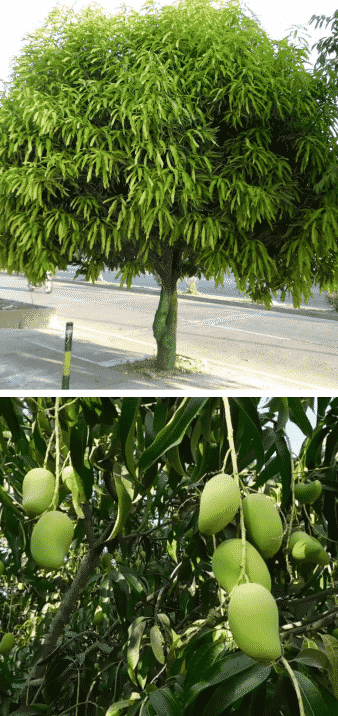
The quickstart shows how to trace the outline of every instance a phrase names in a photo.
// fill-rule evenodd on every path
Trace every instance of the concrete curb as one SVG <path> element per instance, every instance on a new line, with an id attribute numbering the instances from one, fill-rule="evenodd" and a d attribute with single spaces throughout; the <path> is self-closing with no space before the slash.
<path id="1" fill-rule="evenodd" d="M 52 321 L 56 316 L 56 312 L 55 308 L 42 306 L 38 306 L 34 305 L 20 308 L 7 308 L 0 310 L 0 329 L 31 329 L 45 327 L 43 328 L 49 327 Z"/>
<path id="2" fill-rule="evenodd" d="M 177 299 L 194 300 L 192 301 L 223 304 L 227 306 L 244 306 L 250 309 L 260 310 L 268 312 L 277 312 L 320 318 L 327 320 L 331 320 L 338 321 L 338 312 L 331 308 L 326 309 L 303 306 L 299 308 L 295 308 L 289 305 L 285 306 L 281 305 L 272 305 L 270 309 L 266 309 L 264 305 L 253 303 L 249 300 L 238 298 L 229 299 L 228 297 L 214 296 L 202 294 L 196 295 L 179 293 Z M 101 283 L 99 281 L 92 285 L 102 288 L 124 292 L 145 293 L 149 294 L 160 295 L 160 289 L 146 286 L 131 285 L 130 289 L 119 289 L 120 283 Z M 52 280 L 54 281 L 80 285 L 87 283 L 85 280 L 66 279 L 57 277 Z"/>

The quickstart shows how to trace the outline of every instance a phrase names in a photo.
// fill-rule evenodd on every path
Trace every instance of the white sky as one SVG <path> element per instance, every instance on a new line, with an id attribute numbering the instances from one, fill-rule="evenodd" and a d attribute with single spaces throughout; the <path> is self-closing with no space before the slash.
<path id="1" fill-rule="evenodd" d="M 3 5 L 1 14 L 0 39 L 0 79 L 9 82 L 11 69 L 10 60 L 19 55 L 24 45 L 30 42 L 27 35 L 42 27 L 45 23 L 48 14 L 55 6 L 73 8 L 76 13 L 85 7 L 95 4 L 87 0 L 33 0 L 29 3 L 25 0 L 13 0 Z M 251 17 L 249 9 L 256 15 L 263 29 L 271 40 L 280 40 L 291 32 L 291 25 L 304 25 L 306 33 L 300 29 L 299 34 L 301 38 L 306 37 L 310 47 L 320 39 L 331 35 L 331 22 L 326 28 L 326 23 L 315 31 L 315 20 L 310 26 L 308 24 L 313 14 L 332 17 L 337 8 L 336 0 L 324 0 L 322 4 L 315 0 L 283 0 L 280 5 L 262 0 L 249 0 L 241 3 L 246 16 Z M 109 16 L 123 11 L 120 5 L 122 0 L 102 0 L 98 3 Z M 125 3 L 139 13 L 145 0 L 130 0 Z M 318 56 L 316 48 L 309 56 L 309 65 L 305 64 L 306 70 L 311 70 Z M 156 9 L 175 4 L 169 0 L 158 0 L 155 5 Z M 297 37 L 291 41 L 299 47 L 303 44 Z M 212 2 L 214 7 L 219 7 L 216 2 Z M 145 8 L 141 14 L 147 14 Z M 0 90 L 4 88 L 0 82 Z"/>

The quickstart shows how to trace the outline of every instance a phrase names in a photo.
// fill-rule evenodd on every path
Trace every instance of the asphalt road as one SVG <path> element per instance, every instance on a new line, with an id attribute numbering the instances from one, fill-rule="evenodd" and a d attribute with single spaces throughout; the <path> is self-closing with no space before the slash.
<path id="1" fill-rule="evenodd" d="M 232 298 L 245 298 L 245 293 L 238 290 L 234 275 L 230 271 L 230 275 L 225 277 L 223 285 L 216 286 L 214 280 L 208 280 L 203 276 L 197 280 L 196 286 L 198 291 L 202 294 L 210 296 L 218 296 Z M 319 293 L 319 287 L 315 285 L 312 288 L 312 297 L 310 297 L 306 305 L 310 307 L 328 308 L 325 292 Z M 132 279 L 132 285 L 152 287 L 155 288 L 159 286 L 151 274 L 142 274 Z M 69 279 L 74 277 L 76 271 L 76 267 L 69 266 L 67 271 L 56 271 L 56 278 L 65 278 Z M 118 272 L 103 271 L 102 275 L 103 281 L 119 283 L 122 278 L 116 278 Z M 185 278 L 184 280 L 178 282 L 178 289 L 185 293 L 187 288 L 187 282 Z M 276 297 L 272 297 L 274 306 L 281 303 L 281 293 L 279 290 Z M 285 304 L 292 304 L 292 294 L 286 294 L 285 299 Z M 305 305 L 304 300 L 302 300 L 300 305 Z"/>
<path id="2" fill-rule="evenodd" d="M 177 353 L 203 359 L 225 374 L 237 368 L 240 373 L 250 375 L 259 374 L 276 387 L 286 382 L 296 390 L 321 389 L 331 390 L 337 387 L 338 325 L 336 321 L 310 317 L 257 310 L 244 305 L 230 306 L 223 304 L 192 301 L 180 298 L 178 312 Z M 152 324 L 160 294 L 136 293 L 105 288 L 98 285 L 70 283 L 55 280 L 53 293 L 47 295 L 42 291 L 32 294 L 27 291 L 27 281 L 24 277 L 0 275 L 0 294 L 3 298 L 22 301 L 32 300 L 37 304 L 56 307 L 60 326 L 70 319 L 82 327 L 81 340 L 85 341 L 90 333 L 99 327 L 101 332 L 101 346 L 105 336 L 117 336 L 114 340 L 118 350 L 126 349 L 139 352 L 143 355 L 153 355 L 156 345 L 152 333 Z M 247 380 L 248 387 L 255 387 L 254 381 Z"/>

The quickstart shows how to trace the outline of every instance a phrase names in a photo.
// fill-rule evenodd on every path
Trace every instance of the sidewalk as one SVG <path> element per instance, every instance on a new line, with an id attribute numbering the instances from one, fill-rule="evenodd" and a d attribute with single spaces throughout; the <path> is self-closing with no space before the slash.
<path id="1" fill-rule="evenodd" d="M 116 346 L 110 345 L 110 339 L 105 332 L 105 345 L 99 344 L 97 335 L 94 339 L 88 334 L 84 341 L 84 326 L 74 325 L 69 391 L 107 391 L 119 394 L 123 391 L 145 391 L 149 395 L 167 395 L 169 391 L 200 391 L 207 394 L 209 390 L 218 391 L 235 391 L 284 389 L 301 390 L 308 388 L 319 390 L 323 387 L 290 379 L 283 379 L 266 371 L 249 369 L 246 363 L 239 360 L 222 367 L 207 361 L 199 365 L 203 372 L 188 373 L 178 372 L 171 376 L 159 377 L 150 370 L 132 376 L 113 365 L 137 361 L 154 355 L 150 344 L 147 352 L 143 352 L 148 345 L 133 345 L 132 340 L 126 350 L 124 338 L 116 336 Z M 42 391 L 61 390 L 64 354 L 65 332 L 57 328 L 35 330 L 5 329 L 1 330 L 0 359 L 0 391 L 26 390 L 35 391 L 40 395 Z"/>

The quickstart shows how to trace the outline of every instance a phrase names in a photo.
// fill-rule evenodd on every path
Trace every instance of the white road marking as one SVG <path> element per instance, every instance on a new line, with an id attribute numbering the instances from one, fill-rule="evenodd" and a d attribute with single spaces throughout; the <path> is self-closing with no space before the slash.
<path id="1" fill-rule="evenodd" d="M 122 334 L 117 334 L 109 332 L 109 336 L 120 338 L 124 341 L 129 341 L 143 345 L 148 346 L 154 349 L 155 347 L 154 343 L 150 344 L 150 343 L 131 338 Z M 91 332 L 93 333 L 97 333 L 101 335 L 105 335 L 104 331 L 99 329 L 95 329 L 90 327 L 88 329 L 87 325 L 83 326 L 77 323 L 77 328 L 83 328 L 87 333 Z M 64 334 L 59 334 L 61 338 L 64 338 Z M 77 340 L 82 340 L 81 338 Z"/>
<path id="2" fill-rule="evenodd" d="M 293 340 L 290 338 L 277 336 L 269 334 L 265 334 L 249 331 L 242 329 L 238 329 L 234 328 L 231 326 L 222 326 L 220 327 L 229 330 L 237 331 L 241 332 L 245 332 L 253 335 L 257 335 L 261 336 L 270 337 L 282 340 Z"/>
<path id="3" fill-rule="evenodd" d="M 122 364 L 126 362 L 131 362 L 127 360 L 129 359 L 121 360 L 117 359 L 112 361 L 101 362 L 90 360 L 72 353 L 72 357 L 84 361 L 92 363 L 96 365 L 99 365 L 103 367 L 108 367 L 114 365 Z M 30 341 L 28 338 L 28 341 L 36 345 L 47 348 L 55 353 L 64 354 L 64 352 L 46 344 L 36 341 Z M 147 357 L 146 355 L 140 356 L 134 360 L 141 360 Z M 134 341 L 139 343 L 141 341 Z M 143 344 L 146 345 L 152 345 L 150 344 Z M 129 340 L 134 340 L 132 339 L 126 339 Z"/>
<path id="4" fill-rule="evenodd" d="M 263 371 L 259 371 L 255 369 L 249 368 L 244 367 L 246 366 L 241 366 L 227 363 L 227 365 L 213 359 L 208 359 L 210 363 L 216 364 L 217 365 L 224 366 L 224 368 L 230 367 L 235 368 L 241 370 L 245 372 L 249 372 L 256 373 L 262 376 L 267 376 L 271 377 L 275 379 L 279 377 L 273 374 L 268 373 Z M 283 380 L 308 387 L 314 388 L 318 389 L 323 390 L 323 386 L 319 386 L 299 381 L 285 377 Z"/>

